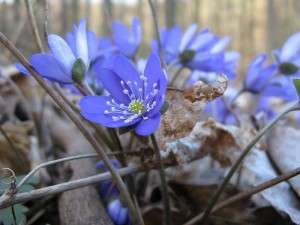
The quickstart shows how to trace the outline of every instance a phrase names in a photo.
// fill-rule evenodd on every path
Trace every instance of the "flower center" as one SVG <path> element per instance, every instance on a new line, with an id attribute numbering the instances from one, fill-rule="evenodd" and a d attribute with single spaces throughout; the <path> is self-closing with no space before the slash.
<path id="1" fill-rule="evenodd" d="M 145 108 L 143 102 L 140 100 L 135 100 L 131 101 L 131 102 L 128 107 L 130 111 L 131 112 L 135 114 L 139 114 L 144 112 L 145 110 Z"/>

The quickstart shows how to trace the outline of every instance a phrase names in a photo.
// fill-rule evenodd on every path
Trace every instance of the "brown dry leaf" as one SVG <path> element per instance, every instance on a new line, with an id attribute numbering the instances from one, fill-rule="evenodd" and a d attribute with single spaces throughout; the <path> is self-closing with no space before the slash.
<path id="1" fill-rule="evenodd" d="M 10 145 L 3 135 L 0 136 L 0 143 L 1 161 L 3 165 L 12 169 L 17 175 L 22 174 L 28 172 L 29 168 L 28 155 L 30 148 L 30 140 L 29 135 L 32 130 L 33 126 L 32 122 L 24 122 L 16 124 L 8 122 L 4 124 L 3 123 L 2 128 L 15 147 L 15 151 Z"/>
<path id="2" fill-rule="evenodd" d="M 211 117 L 208 121 L 204 121 L 198 122 L 192 131 L 187 137 L 171 142 L 165 144 L 165 150 L 162 154 L 166 161 L 171 157 L 174 161 L 174 155 L 176 155 L 177 164 L 183 164 L 189 162 L 193 160 L 202 158 L 209 155 L 215 160 L 220 163 L 221 167 L 226 167 L 230 166 L 244 148 L 255 135 L 254 130 L 249 128 L 240 128 L 235 126 L 229 125 L 224 125 L 215 121 Z"/>
<path id="3" fill-rule="evenodd" d="M 221 73 L 217 78 L 218 88 L 206 84 L 201 81 L 196 82 L 194 85 L 184 90 L 169 88 L 166 93 L 166 99 L 170 104 L 170 106 L 166 113 L 162 116 L 162 120 L 159 128 L 157 132 L 158 142 L 160 149 L 164 149 L 165 143 L 179 139 L 188 136 L 193 129 L 196 123 L 198 122 L 203 109 L 208 102 L 213 100 L 223 94 L 227 87 L 227 77 Z"/>

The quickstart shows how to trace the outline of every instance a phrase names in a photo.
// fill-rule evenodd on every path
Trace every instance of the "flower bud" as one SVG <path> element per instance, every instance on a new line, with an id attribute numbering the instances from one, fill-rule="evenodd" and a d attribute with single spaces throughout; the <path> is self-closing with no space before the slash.
<path id="1" fill-rule="evenodd" d="M 81 58 L 77 58 L 75 62 L 72 69 L 72 78 L 75 83 L 82 83 L 80 82 L 84 79 L 86 72 L 86 67 L 82 59 Z"/>
<path id="2" fill-rule="evenodd" d="M 285 63 L 281 63 L 279 67 L 279 70 L 282 74 L 289 75 L 295 74 L 298 70 L 299 68 L 295 65 L 293 63 L 287 62 L 283 62 Z"/>
<path id="3" fill-rule="evenodd" d="M 196 52 L 193 50 L 188 49 L 184 51 L 180 54 L 180 60 L 182 63 L 186 63 L 192 61 L 194 59 Z"/>

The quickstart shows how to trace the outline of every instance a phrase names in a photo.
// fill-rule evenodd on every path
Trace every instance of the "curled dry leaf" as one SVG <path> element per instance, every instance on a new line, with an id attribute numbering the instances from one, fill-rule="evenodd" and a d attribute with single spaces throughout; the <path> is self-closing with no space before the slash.
<path id="1" fill-rule="evenodd" d="M 1 155 L 1 159 L 3 166 L 8 167 L 14 171 L 18 175 L 26 172 L 30 169 L 28 160 L 27 156 L 29 152 L 30 146 L 30 139 L 29 137 L 33 127 L 33 124 L 30 122 L 14 123 L 8 122 L 2 125 L 3 130 L 13 145 L 14 150 L 6 138 L 1 133 L 0 137 Z"/>
<path id="2" fill-rule="evenodd" d="M 165 143 L 179 139 L 188 136 L 193 129 L 196 123 L 198 122 L 203 109 L 207 103 L 222 95 L 227 87 L 227 78 L 224 74 L 219 74 L 217 79 L 218 87 L 213 87 L 202 82 L 203 81 L 198 81 L 190 87 L 184 90 L 169 88 L 166 93 L 166 99 L 170 104 L 170 106 L 166 113 L 162 117 L 161 124 L 157 132 L 158 142 L 160 149 L 165 149 Z"/>
<path id="3" fill-rule="evenodd" d="M 209 155 L 215 160 L 220 163 L 221 167 L 227 167 L 231 165 L 233 161 L 235 161 L 238 156 L 248 143 L 255 135 L 254 129 L 244 128 L 240 128 L 235 126 L 229 125 L 224 125 L 215 121 L 211 117 L 208 121 L 204 121 L 198 122 L 192 131 L 187 137 L 171 142 L 165 143 L 165 152 L 161 152 L 166 161 L 171 155 L 173 159 L 175 154 L 176 156 L 177 164 L 183 164 L 189 162 L 193 160 L 202 158 Z"/>

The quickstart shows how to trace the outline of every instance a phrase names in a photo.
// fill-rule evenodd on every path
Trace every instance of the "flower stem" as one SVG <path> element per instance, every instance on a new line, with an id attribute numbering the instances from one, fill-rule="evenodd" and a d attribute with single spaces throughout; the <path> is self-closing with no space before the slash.
<path id="1" fill-rule="evenodd" d="M 109 171 L 112 175 L 123 197 L 129 212 L 131 218 L 132 224 L 137 225 L 141 224 L 140 219 L 137 213 L 136 214 L 136 209 L 130 196 L 122 179 L 110 161 L 110 160 L 103 149 L 99 144 L 94 137 L 86 128 L 83 123 L 78 117 L 70 108 L 61 98 L 47 83 L 30 65 L 26 58 L 16 49 L 14 45 L 12 45 L 10 41 L 0 32 L 0 41 L 16 58 L 32 75 L 51 97 L 73 122 L 82 133 L 98 154 L 100 159 L 104 162 Z"/>
<path id="2" fill-rule="evenodd" d="M 36 21 L 34 15 L 33 9 L 30 0 L 25 0 L 25 2 L 28 14 L 30 25 L 34 39 L 38 52 L 43 52 L 43 48 L 40 37 L 38 31 Z"/>
<path id="3" fill-rule="evenodd" d="M 162 196 L 164 208 L 164 223 L 165 225 L 169 225 L 172 224 L 171 212 L 170 208 L 170 204 L 168 190 L 168 186 L 166 178 L 166 176 L 163 163 L 162 160 L 156 139 L 155 134 L 151 134 L 151 138 L 155 152 L 157 160 L 159 172 L 160 173 L 162 188 Z"/>
<path id="4" fill-rule="evenodd" d="M 223 181 L 223 182 L 218 188 L 214 194 L 204 213 L 202 218 L 199 224 L 205 224 L 205 223 L 208 218 L 211 211 L 217 202 L 219 198 L 235 172 L 246 156 L 254 146 L 266 132 L 270 130 L 278 121 L 288 113 L 292 111 L 299 110 L 300 108 L 299 102 L 297 102 L 287 108 L 274 118 L 273 120 L 257 133 L 257 134 L 246 147 L 233 165 Z"/>
<path id="5" fill-rule="evenodd" d="M 158 21 L 158 19 L 154 4 L 153 4 L 152 0 L 148 0 L 151 10 L 154 23 L 155 30 L 157 42 L 158 42 L 159 51 L 159 55 L 161 59 L 162 66 L 164 69 L 166 68 L 164 55 L 162 43 L 160 37 Z"/>

